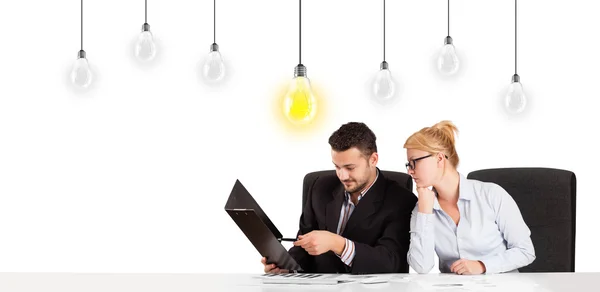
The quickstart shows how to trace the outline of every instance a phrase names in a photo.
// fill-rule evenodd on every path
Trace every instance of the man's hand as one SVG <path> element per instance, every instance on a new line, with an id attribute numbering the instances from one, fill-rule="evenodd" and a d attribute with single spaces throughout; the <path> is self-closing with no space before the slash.
<path id="1" fill-rule="evenodd" d="M 266 259 L 264 256 L 261 260 L 261 262 L 264 266 L 264 272 L 267 273 L 272 273 L 276 274 L 283 273 L 289 273 L 289 271 L 285 269 L 281 269 L 274 264 L 268 264 L 266 263 Z"/>
<path id="2" fill-rule="evenodd" d="M 485 265 L 480 261 L 476 261 L 461 259 L 456 261 L 452 264 L 450 268 L 451 272 L 461 275 L 476 275 L 483 274 L 486 270 Z"/>
<path id="3" fill-rule="evenodd" d="M 320 230 L 316 230 L 303 235 L 298 235 L 298 240 L 294 242 L 294 246 L 300 246 L 304 249 L 311 255 L 315 256 L 320 255 L 329 251 L 334 251 L 337 255 L 341 254 L 345 246 L 345 240 L 340 236 L 336 234 L 326 231 Z"/>

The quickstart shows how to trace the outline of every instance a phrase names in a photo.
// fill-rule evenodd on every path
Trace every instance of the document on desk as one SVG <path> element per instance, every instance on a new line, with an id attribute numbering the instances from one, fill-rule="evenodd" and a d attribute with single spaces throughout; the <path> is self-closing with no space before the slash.
<path id="1" fill-rule="evenodd" d="M 313 285 L 333 285 L 348 282 L 348 279 L 346 279 L 337 274 L 321 274 L 299 273 L 287 273 L 283 274 L 264 274 L 258 277 L 262 282 L 264 284 L 290 284 Z"/>
<path id="2" fill-rule="evenodd" d="M 475 285 L 475 280 L 472 278 L 467 276 L 451 275 L 441 275 L 435 279 L 430 278 L 424 279 L 417 279 L 416 281 L 423 290 L 428 291 L 478 291 L 479 285 Z"/>
<path id="3" fill-rule="evenodd" d="M 363 275 L 341 274 L 321 274 L 299 273 L 291 273 L 289 274 L 264 274 L 258 277 L 262 282 L 264 284 L 293 284 L 316 285 L 333 285 L 345 283 L 377 284 L 390 282 L 391 280 L 395 279 L 394 276 L 388 275 Z"/>
<path id="4" fill-rule="evenodd" d="M 421 288 L 425 291 L 468 291 L 487 292 L 504 291 L 527 292 L 547 291 L 542 289 L 534 282 L 527 281 L 525 278 L 511 278 L 510 276 L 498 277 L 481 275 L 473 276 L 449 275 L 441 275 L 438 279 L 416 280 Z"/>
<path id="5" fill-rule="evenodd" d="M 424 291 L 476 291 L 478 290 L 473 290 L 469 285 L 465 285 L 460 283 L 444 283 L 430 284 L 426 284 L 420 283 Z"/>
<path id="6" fill-rule="evenodd" d="M 374 284 L 387 283 L 399 276 L 387 274 L 366 274 L 358 275 L 346 274 L 341 276 L 343 278 L 350 282 L 354 282 L 364 284 Z"/>

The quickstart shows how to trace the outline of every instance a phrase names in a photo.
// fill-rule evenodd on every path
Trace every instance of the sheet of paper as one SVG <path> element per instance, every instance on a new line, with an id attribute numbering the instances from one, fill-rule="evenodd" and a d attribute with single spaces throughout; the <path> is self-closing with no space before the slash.
<path id="1" fill-rule="evenodd" d="M 380 274 L 358 275 L 346 274 L 341 276 L 344 280 L 351 282 L 366 284 L 374 284 L 385 283 L 389 282 L 392 278 L 394 276 L 390 275 L 384 274 Z"/>
<path id="2" fill-rule="evenodd" d="M 480 275 L 474 276 L 442 275 L 437 278 L 417 279 L 415 280 L 419 285 L 423 289 L 427 291 L 465 291 L 488 292 L 504 291 L 527 292 L 535 292 L 542 291 L 540 287 L 535 282 L 529 281 L 523 277 L 497 276 Z"/>
<path id="3" fill-rule="evenodd" d="M 326 285 L 349 283 L 372 284 L 378 284 L 392 282 L 403 282 L 407 281 L 406 277 L 400 275 L 384 274 L 353 275 L 351 274 L 304 274 L 265 274 L 255 277 L 267 284 L 303 284 Z"/>
<path id="4" fill-rule="evenodd" d="M 346 282 L 350 282 L 351 280 L 347 278 L 347 276 L 343 274 L 320 274 L 298 273 L 292 273 L 288 274 L 265 274 L 255 277 L 261 280 L 265 284 L 289 284 L 312 285 L 334 285 Z"/>

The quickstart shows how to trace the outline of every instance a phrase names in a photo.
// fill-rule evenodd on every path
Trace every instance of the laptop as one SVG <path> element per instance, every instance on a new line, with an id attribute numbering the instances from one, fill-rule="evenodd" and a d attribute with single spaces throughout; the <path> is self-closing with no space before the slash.
<path id="1" fill-rule="evenodd" d="M 260 254 L 267 259 L 267 263 L 274 263 L 280 268 L 292 271 L 303 271 L 301 266 L 291 257 L 286 249 L 281 243 L 283 237 L 279 231 L 240 181 L 236 181 L 225 206 L 225 210 Z"/>

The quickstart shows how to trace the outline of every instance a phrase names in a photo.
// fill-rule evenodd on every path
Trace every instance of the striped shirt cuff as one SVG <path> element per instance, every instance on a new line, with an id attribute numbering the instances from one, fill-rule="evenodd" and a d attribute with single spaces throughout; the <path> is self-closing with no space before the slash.
<path id="1" fill-rule="evenodd" d="M 355 256 L 356 251 L 355 250 L 355 246 L 353 241 L 346 239 L 345 240 L 345 246 L 343 251 L 341 255 L 338 256 L 346 265 L 351 267 L 352 265 L 353 260 Z"/>

